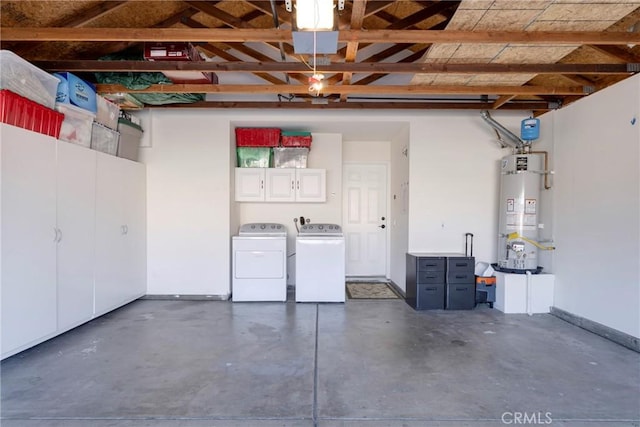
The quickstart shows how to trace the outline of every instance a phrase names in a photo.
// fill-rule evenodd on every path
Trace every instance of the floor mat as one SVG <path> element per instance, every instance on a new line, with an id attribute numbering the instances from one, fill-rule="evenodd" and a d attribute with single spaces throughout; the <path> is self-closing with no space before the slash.
<path id="1" fill-rule="evenodd" d="M 347 294 L 349 299 L 398 299 L 399 295 L 386 283 L 366 282 L 348 282 L 346 284 Z"/>

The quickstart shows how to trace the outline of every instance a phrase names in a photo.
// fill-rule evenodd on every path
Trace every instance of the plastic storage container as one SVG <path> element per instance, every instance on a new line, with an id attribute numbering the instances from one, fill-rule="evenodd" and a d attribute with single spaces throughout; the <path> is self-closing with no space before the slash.
<path id="1" fill-rule="evenodd" d="M 271 164 L 272 152 L 272 148 L 268 147 L 236 147 L 237 159 L 237 163 L 238 167 L 268 168 Z"/>
<path id="2" fill-rule="evenodd" d="M 143 130 L 140 126 L 130 121 L 123 119 L 118 119 L 118 130 L 120 133 L 120 137 L 117 152 L 117 156 L 129 159 L 129 160 L 138 161 L 138 153 L 140 142 L 142 138 Z"/>
<path id="3" fill-rule="evenodd" d="M 95 121 L 114 130 L 118 130 L 118 120 L 120 113 L 120 107 L 115 102 L 110 101 L 98 94 L 96 97 L 97 112 Z"/>
<path id="4" fill-rule="evenodd" d="M 81 108 L 68 104 L 56 104 L 55 109 L 64 114 L 64 119 L 62 123 L 59 139 L 89 148 L 91 145 L 92 124 L 95 118 L 95 114 Z"/>
<path id="5" fill-rule="evenodd" d="M 115 156 L 117 153 L 120 133 L 98 123 L 92 123 L 91 140 L 91 148 L 97 151 L 103 152 Z"/>
<path id="6" fill-rule="evenodd" d="M 60 79 L 56 94 L 56 103 L 61 104 L 71 104 L 89 111 L 95 114 L 97 112 L 96 97 L 96 91 L 94 85 L 83 80 L 71 73 L 66 72 L 53 74 Z"/>
<path id="7" fill-rule="evenodd" d="M 299 147 L 273 147 L 273 164 L 275 168 L 307 168 L 307 160 L 309 153 L 309 148 Z"/>
<path id="8" fill-rule="evenodd" d="M 280 143 L 281 130 L 278 128 L 235 128 L 236 142 L 236 147 L 277 147 Z"/>
<path id="9" fill-rule="evenodd" d="M 281 145 L 284 147 L 305 147 L 310 148 L 312 141 L 312 137 L 310 132 L 290 131 L 283 131 L 281 135 Z"/>
<path id="10" fill-rule="evenodd" d="M 53 109 L 55 105 L 56 93 L 59 82 L 58 78 L 36 67 L 9 50 L 0 50 L 0 89 L 7 89 L 14 93 L 22 96 L 48 108 Z"/>
<path id="11" fill-rule="evenodd" d="M 54 137 L 59 138 L 62 123 L 64 118 L 63 114 L 28 99 L 3 88 L 0 92 L 0 122 L 8 124 Z"/>

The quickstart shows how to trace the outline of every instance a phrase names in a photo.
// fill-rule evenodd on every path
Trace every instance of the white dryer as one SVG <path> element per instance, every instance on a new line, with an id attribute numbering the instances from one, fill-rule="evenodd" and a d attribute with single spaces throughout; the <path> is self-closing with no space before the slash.
<path id="1" fill-rule="evenodd" d="M 232 301 L 236 302 L 257 301 L 286 301 L 287 296 L 286 273 L 287 252 L 286 247 L 287 233 L 285 225 L 273 223 L 249 223 L 241 226 L 238 235 L 232 238 Z"/>
<path id="2" fill-rule="evenodd" d="M 296 267 L 295 298 L 296 302 L 345 302 L 345 242 L 341 227 L 335 224 L 306 224 L 300 228 L 299 233 L 296 238 Z"/>

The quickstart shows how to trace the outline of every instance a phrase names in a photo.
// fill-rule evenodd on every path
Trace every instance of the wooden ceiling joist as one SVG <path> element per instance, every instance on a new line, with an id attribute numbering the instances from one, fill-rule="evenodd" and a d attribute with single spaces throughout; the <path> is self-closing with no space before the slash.
<path id="1" fill-rule="evenodd" d="M 461 101 L 457 102 L 435 101 L 397 102 L 393 101 L 375 102 L 329 102 L 321 104 L 306 102 L 271 102 L 249 101 L 245 102 L 231 101 L 204 101 L 189 104 L 153 105 L 146 107 L 155 109 L 170 108 L 177 108 L 196 109 L 200 108 L 267 109 L 349 109 L 368 110 L 376 109 L 395 110 L 427 110 L 431 109 L 444 110 L 483 110 L 491 108 L 492 103 Z M 500 110 L 528 110 L 544 112 L 552 109 L 546 101 L 527 101 L 529 102 L 507 103 Z"/>
<path id="2" fill-rule="evenodd" d="M 401 85 L 391 86 L 336 85 L 327 87 L 322 91 L 329 94 L 388 95 L 491 95 L 588 95 L 591 91 L 581 87 L 553 87 L 531 86 L 458 86 Z M 152 85 L 145 89 L 130 89 L 122 85 L 106 84 L 97 84 L 98 93 L 234 93 L 269 94 L 287 93 L 296 94 L 308 94 L 309 90 L 308 85 L 228 85 L 194 84 Z"/>
<path id="3" fill-rule="evenodd" d="M 487 73 L 514 74 L 558 74 L 609 75 L 613 74 L 626 75 L 631 74 L 633 69 L 638 69 L 640 64 L 527 64 L 481 63 L 464 64 L 460 63 L 399 63 L 369 62 L 337 63 L 318 66 L 319 71 L 330 73 L 344 73 L 342 72 L 381 74 L 394 73 L 404 73 L 408 74 L 421 73 L 429 74 L 436 73 L 477 74 Z M 73 60 L 33 61 L 34 65 L 49 71 L 92 72 L 117 72 L 192 71 L 215 72 L 269 72 L 300 73 L 309 72 L 308 66 L 299 62 L 274 62 L 264 55 L 254 58 L 257 62 L 244 62 L 230 55 L 223 58 L 229 62 L 188 62 L 166 61 L 109 61 Z M 245 54 L 252 55 L 256 53 L 252 50 L 245 50 Z M 390 48 L 395 55 L 397 49 Z M 583 78 L 578 84 L 585 84 Z M 234 48 L 238 45 L 229 43 Z M 371 57 L 374 62 L 377 58 Z"/>
<path id="4" fill-rule="evenodd" d="M 278 29 L 196 29 L 174 28 L 82 28 L 20 27 L 8 28 L 2 27 L 0 31 L 0 39 L 7 41 L 98 41 L 106 42 L 121 41 L 218 42 L 247 42 L 252 41 L 271 42 L 291 42 L 291 31 Z M 518 32 L 514 31 L 468 31 L 446 30 L 340 30 L 338 37 L 338 42 L 348 42 L 355 41 L 367 43 L 496 43 L 584 45 L 619 45 L 640 44 L 640 33 L 622 32 L 600 32 L 578 31 L 573 32 L 543 31 Z"/>

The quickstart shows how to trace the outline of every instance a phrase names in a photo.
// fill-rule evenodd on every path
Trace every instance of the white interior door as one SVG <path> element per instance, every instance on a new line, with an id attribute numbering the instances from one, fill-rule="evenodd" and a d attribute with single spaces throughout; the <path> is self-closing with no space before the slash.
<path id="1" fill-rule="evenodd" d="M 388 238 L 387 217 L 387 167 L 383 164 L 345 164 L 343 174 L 343 206 L 344 210 L 343 231 L 346 243 L 346 276 L 387 276 L 387 242 Z"/>

